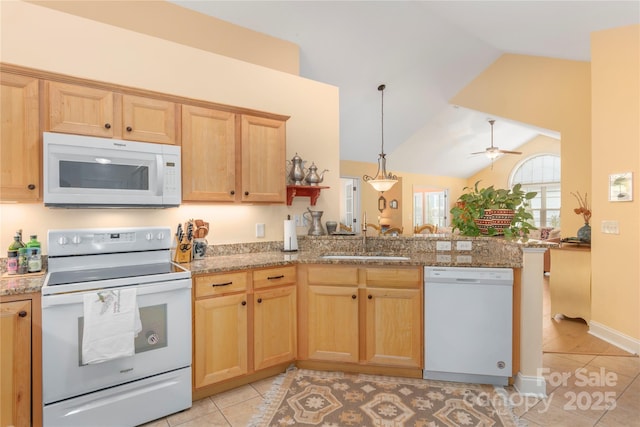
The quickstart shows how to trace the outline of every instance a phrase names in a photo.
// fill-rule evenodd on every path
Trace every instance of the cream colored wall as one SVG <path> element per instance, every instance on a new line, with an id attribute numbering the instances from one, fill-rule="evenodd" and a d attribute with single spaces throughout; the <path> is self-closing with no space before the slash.
<path id="1" fill-rule="evenodd" d="M 120 28 L 28 3 L 2 1 L 0 5 L 1 32 L 0 61 L 80 77 L 292 116 L 287 123 L 287 159 L 292 158 L 296 152 L 322 168 L 330 169 L 322 183 L 332 188 L 322 192 L 315 209 L 326 211 L 327 217 L 337 218 L 339 213 L 339 97 L 337 88 L 289 74 Z M 190 218 L 203 218 L 211 223 L 210 244 L 278 240 L 283 238 L 283 221 L 288 214 L 302 213 L 309 205 L 309 198 L 296 198 L 291 207 L 280 205 L 259 206 L 231 205 L 184 205 L 179 208 L 163 210 L 66 210 L 46 208 L 41 204 L 0 205 L 0 246 L 8 247 L 16 228 L 23 228 L 25 235 L 36 233 L 44 243 L 47 229 L 99 226 L 124 226 L 167 225 L 172 227 Z M 255 238 L 255 223 L 266 223 L 266 235 L 264 239 Z M 306 229 L 298 228 L 298 234 L 306 234 Z"/>
<path id="2" fill-rule="evenodd" d="M 388 164 L 394 168 L 392 172 L 402 178 L 402 226 L 404 230 L 403 235 L 412 234 L 413 230 L 413 186 L 430 187 L 444 189 L 449 189 L 449 202 L 450 208 L 460 195 L 463 189 L 467 184 L 467 179 L 402 172 L 393 166 L 393 156 L 388 157 Z M 371 176 L 376 173 L 377 167 L 377 163 L 358 162 L 344 160 L 340 162 L 340 174 L 343 176 L 363 176 L 365 173 Z M 369 184 L 361 182 L 361 210 L 368 213 L 375 212 L 377 217 L 377 204 L 379 193 L 373 190 Z"/>
<path id="3" fill-rule="evenodd" d="M 563 229 L 577 231 L 583 224 L 581 217 L 572 213 L 576 203 L 570 193 L 577 191 L 591 193 L 591 80 L 590 63 L 522 55 L 506 54 L 498 59 L 466 87 L 449 101 L 454 104 L 543 128 L 560 132 L 561 136 L 562 197 L 561 220 Z"/>
<path id="4" fill-rule="evenodd" d="M 560 140 L 542 135 L 538 135 L 528 142 L 517 148 L 517 151 L 521 151 L 523 155 L 503 155 L 493 163 L 493 167 L 488 167 L 470 177 L 467 182 L 467 186 L 472 187 L 477 181 L 481 181 L 479 187 L 488 187 L 492 185 L 496 188 L 509 188 L 509 180 L 512 172 L 524 162 L 535 155 L 546 154 L 555 154 L 560 155 Z"/>
<path id="5" fill-rule="evenodd" d="M 107 0 L 57 1 L 59 0 L 33 1 L 25 0 L 31 3 L 101 22 L 168 40 L 218 54 L 274 69 L 299 75 L 299 48 L 296 44 L 261 33 L 160 0 L 115 1 Z"/>
<path id="6" fill-rule="evenodd" d="M 592 126 L 593 143 L 591 172 L 593 197 L 592 238 L 592 320 L 636 339 L 640 340 L 640 109 L 640 26 L 636 25 L 593 33 L 591 38 L 593 119 Z M 634 181 L 633 202 L 608 202 L 609 174 L 632 171 Z M 600 230 L 600 223 L 605 220 L 618 221 L 620 234 L 603 234 Z"/>

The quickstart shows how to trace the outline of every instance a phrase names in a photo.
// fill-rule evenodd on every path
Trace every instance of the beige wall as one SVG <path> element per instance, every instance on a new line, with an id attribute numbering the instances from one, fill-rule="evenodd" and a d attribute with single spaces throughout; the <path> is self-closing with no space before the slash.
<path id="1" fill-rule="evenodd" d="M 25 0 L 31 3 L 149 35 L 255 64 L 294 74 L 299 74 L 299 48 L 296 44 L 223 21 L 162 0 L 147 0 L 125 1 L 104 0 L 60 1 L 56 0 L 36 1 Z"/>
<path id="2" fill-rule="evenodd" d="M 318 167 L 329 169 L 323 184 L 332 188 L 321 193 L 316 209 L 326 211 L 326 217 L 338 218 L 339 209 L 339 98 L 337 88 L 292 75 L 158 38 L 94 21 L 25 2 L 1 1 L 0 5 L 1 23 L 0 61 L 80 77 L 292 116 L 287 123 L 287 159 L 292 158 L 297 151 L 305 160 L 314 161 Z M 16 228 L 23 228 L 25 235 L 35 233 L 45 243 L 47 229 L 101 226 L 175 225 L 190 218 L 202 218 L 211 223 L 210 244 L 283 239 L 283 221 L 288 214 L 302 213 L 309 205 L 309 198 L 296 198 L 291 208 L 284 205 L 257 206 L 233 205 L 184 205 L 179 208 L 162 210 L 66 210 L 45 208 L 42 204 L 0 205 L 0 246 L 8 247 Z M 255 238 L 255 223 L 266 223 L 266 235 L 264 239 Z M 299 234 L 306 234 L 306 228 L 298 228 Z"/>
<path id="3" fill-rule="evenodd" d="M 561 217 L 563 229 L 577 231 L 583 224 L 581 217 L 573 213 L 573 208 L 578 206 L 569 192 L 579 191 L 582 193 L 591 191 L 591 86 L 590 63 L 522 55 L 506 54 L 498 59 L 450 101 L 450 103 L 561 133 L 562 200 Z"/>
<path id="4" fill-rule="evenodd" d="M 592 221 L 592 320 L 636 339 L 640 340 L 640 128 L 640 25 L 592 33 L 592 79 L 593 111 L 592 134 L 593 138 L 592 165 L 593 216 Z M 634 181 L 633 202 L 608 202 L 609 174 L 632 172 Z M 602 220 L 618 220 L 620 235 L 604 234 L 599 231 Z"/>

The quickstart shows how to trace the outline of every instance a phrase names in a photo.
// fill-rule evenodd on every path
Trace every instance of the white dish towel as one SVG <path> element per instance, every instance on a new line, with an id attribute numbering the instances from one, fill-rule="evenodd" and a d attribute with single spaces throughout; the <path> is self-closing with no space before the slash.
<path id="1" fill-rule="evenodd" d="M 94 293 L 84 294 L 84 322 L 82 344 L 82 364 L 96 364 L 123 357 L 133 356 L 135 351 L 134 346 L 134 339 L 142 328 L 136 296 L 136 288 L 129 289 L 103 290 Z"/>

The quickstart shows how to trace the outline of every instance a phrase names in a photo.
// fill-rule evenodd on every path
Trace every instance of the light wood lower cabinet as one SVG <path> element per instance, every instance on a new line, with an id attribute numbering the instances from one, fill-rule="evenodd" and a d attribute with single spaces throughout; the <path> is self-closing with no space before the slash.
<path id="1" fill-rule="evenodd" d="M 194 396 L 202 397 L 234 386 L 233 380 L 266 371 L 275 366 L 285 366 L 295 360 L 297 352 L 296 266 L 287 266 L 226 273 L 202 275 L 194 277 L 194 356 L 193 360 L 194 382 Z M 214 388 L 222 383 L 222 388 Z"/>
<path id="2" fill-rule="evenodd" d="M 298 279 L 300 292 L 299 307 L 299 359 L 315 361 L 349 363 L 361 365 L 401 368 L 423 368 L 422 268 L 418 267 L 369 267 L 326 265 L 299 265 Z"/>
<path id="3" fill-rule="evenodd" d="M 0 298 L 0 334 L 2 341 L 0 348 L 0 393 L 2 397 L 0 401 L 0 426 L 25 426 L 42 424 L 41 349 L 40 294 L 26 294 L 3 297 Z"/>

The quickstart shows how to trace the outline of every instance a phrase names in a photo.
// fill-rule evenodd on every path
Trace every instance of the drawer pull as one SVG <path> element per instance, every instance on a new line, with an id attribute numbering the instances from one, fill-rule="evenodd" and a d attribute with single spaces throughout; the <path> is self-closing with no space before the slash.
<path id="1" fill-rule="evenodd" d="M 231 280 L 230 282 L 215 284 L 217 283 L 211 284 L 211 287 L 218 287 L 232 285 L 233 283 Z"/>
<path id="2" fill-rule="evenodd" d="M 272 280 L 284 278 L 286 276 L 282 275 L 277 275 L 279 276 L 271 276 L 267 277 L 268 280 Z"/>
<path id="3" fill-rule="evenodd" d="M 352 295 L 352 299 L 354 299 L 354 300 L 358 297 L 355 295 L 356 294 Z"/>
<path id="4" fill-rule="evenodd" d="M 262 301 L 262 298 L 258 298 L 257 301 L 259 303 L 263 302 Z"/>
<path id="5" fill-rule="evenodd" d="M 241 304 L 242 306 L 246 306 L 247 302 L 246 301 L 242 301 Z"/>
<path id="6" fill-rule="evenodd" d="M 374 297 L 371 295 L 372 294 L 368 295 L 368 299 L 370 299 L 370 300 Z"/>
<path id="7" fill-rule="evenodd" d="M 111 128 L 111 124 L 109 123 L 105 123 L 104 127 L 107 129 L 110 129 Z"/>

